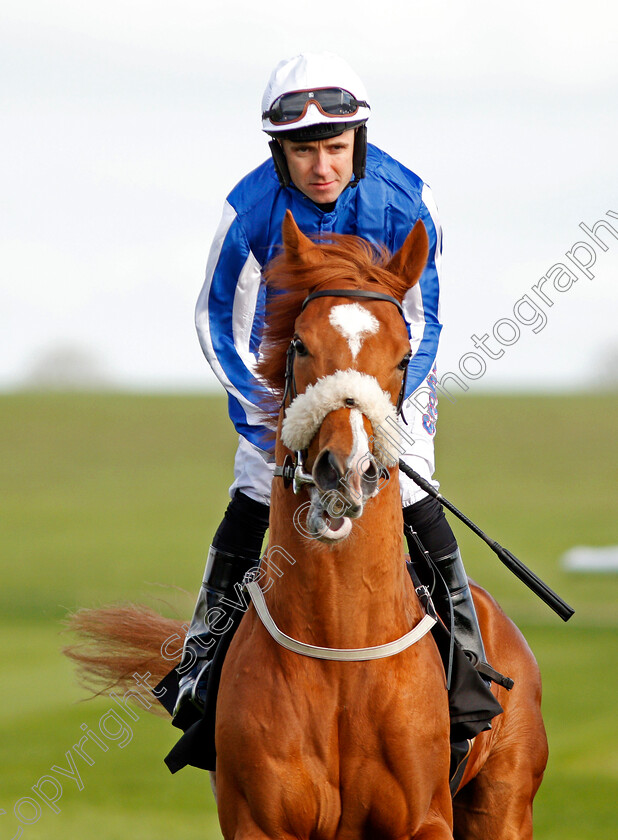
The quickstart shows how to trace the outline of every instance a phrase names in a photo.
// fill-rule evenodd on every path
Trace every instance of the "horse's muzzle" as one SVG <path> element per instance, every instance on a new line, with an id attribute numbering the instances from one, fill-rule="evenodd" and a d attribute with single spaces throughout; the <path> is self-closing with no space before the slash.
<path id="1" fill-rule="evenodd" d="M 340 460 L 332 450 L 325 448 L 319 454 L 315 462 L 312 473 L 316 486 L 322 495 L 327 494 L 338 500 L 339 508 L 339 514 L 355 518 L 361 514 L 364 504 L 376 491 L 379 478 L 379 471 L 374 458 L 368 452 L 362 459 L 346 470 L 342 466 Z M 328 506 L 333 507 L 334 501 Z"/>
<path id="2" fill-rule="evenodd" d="M 362 516 L 365 502 L 375 494 L 379 478 L 379 472 L 376 462 L 369 453 L 352 467 L 345 469 L 335 452 L 326 447 L 319 454 L 313 466 L 312 474 L 315 485 L 310 494 L 312 502 L 307 521 L 309 528 L 317 539 L 330 542 L 340 541 L 350 534 L 352 520 Z"/>

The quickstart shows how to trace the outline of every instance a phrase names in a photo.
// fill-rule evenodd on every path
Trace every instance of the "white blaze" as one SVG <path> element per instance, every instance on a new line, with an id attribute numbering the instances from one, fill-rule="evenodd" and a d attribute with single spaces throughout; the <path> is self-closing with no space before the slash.
<path id="1" fill-rule="evenodd" d="M 367 463 L 367 458 L 370 451 L 370 444 L 363 423 L 363 415 L 359 409 L 355 408 L 350 410 L 350 421 L 353 437 L 353 446 L 346 465 L 347 469 L 346 479 L 349 487 L 352 491 L 358 502 L 362 504 L 362 490 L 361 477 L 364 471 L 363 465 Z"/>
<path id="2" fill-rule="evenodd" d="M 380 326 L 378 320 L 366 309 L 357 303 L 334 306 L 330 312 L 329 319 L 331 324 L 347 341 L 354 360 L 355 361 L 365 336 L 378 332 Z"/>

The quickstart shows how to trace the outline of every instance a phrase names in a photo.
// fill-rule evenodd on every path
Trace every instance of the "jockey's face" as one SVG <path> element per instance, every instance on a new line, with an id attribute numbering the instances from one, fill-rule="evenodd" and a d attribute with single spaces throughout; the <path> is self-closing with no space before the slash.
<path id="1" fill-rule="evenodd" d="M 303 142 L 293 142 L 284 138 L 281 142 L 290 173 L 291 179 L 295 186 L 317 204 L 334 202 L 350 182 L 353 172 L 354 129 L 350 129 L 338 136 L 323 140 Z"/>

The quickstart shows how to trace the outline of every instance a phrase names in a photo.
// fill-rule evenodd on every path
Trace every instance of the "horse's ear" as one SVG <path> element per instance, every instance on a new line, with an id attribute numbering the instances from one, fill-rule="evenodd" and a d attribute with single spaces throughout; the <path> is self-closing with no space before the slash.
<path id="1" fill-rule="evenodd" d="M 390 261 L 385 267 L 390 272 L 402 280 L 405 284 L 404 294 L 417 283 L 426 265 L 429 252 L 429 241 L 425 226 L 422 221 L 418 220 L 401 247 L 393 256 Z"/>
<path id="2" fill-rule="evenodd" d="M 301 232 L 294 219 L 292 212 L 288 209 L 285 215 L 282 226 L 282 238 L 285 251 L 288 258 L 295 262 L 308 266 L 313 266 L 323 262 L 324 256 L 320 248 L 306 236 Z"/>

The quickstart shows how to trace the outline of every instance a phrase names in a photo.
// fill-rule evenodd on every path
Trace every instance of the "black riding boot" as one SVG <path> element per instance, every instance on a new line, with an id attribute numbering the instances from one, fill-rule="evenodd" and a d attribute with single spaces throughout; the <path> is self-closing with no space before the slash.
<path id="1" fill-rule="evenodd" d="M 455 639 L 476 668 L 486 663 L 486 656 L 477 617 L 466 574 L 456 540 L 439 502 L 431 497 L 426 497 L 414 505 L 404 508 L 403 512 L 411 563 L 418 579 L 429 588 L 437 612 L 448 629 L 451 624 L 451 603 L 453 612 L 453 627 Z"/>
<path id="2" fill-rule="evenodd" d="M 443 587 L 436 587 L 432 596 L 436 608 L 448 628 L 450 621 L 450 610 L 452 605 L 455 639 L 475 668 L 482 673 L 482 665 L 487 665 L 486 656 L 478 620 L 467 577 L 458 546 L 454 551 L 443 557 L 432 557 L 432 561 L 448 588 L 448 596 Z"/>
<path id="3" fill-rule="evenodd" d="M 238 602 L 239 598 L 235 591 L 235 586 L 241 583 L 246 572 L 259 564 L 259 558 L 248 558 L 238 556 L 211 546 L 209 552 L 203 579 L 193 616 L 184 644 L 181 662 L 177 668 L 179 676 L 178 694 L 174 711 L 174 717 L 190 702 L 200 711 L 204 709 L 209 668 L 214 656 L 219 640 L 229 624 L 229 605 L 227 611 L 225 601 L 226 595 L 230 602 Z"/>
<path id="4" fill-rule="evenodd" d="M 268 525 L 269 507 L 247 496 L 237 490 L 227 508 L 223 519 L 213 539 L 194 613 L 184 645 L 182 660 L 176 671 L 178 678 L 178 692 L 174 710 L 174 724 L 182 729 L 195 714 L 196 707 L 201 713 L 204 707 L 209 668 L 221 637 L 230 625 L 233 607 L 222 602 L 227 596 L 232 603 L 238 603 L 239 599 L 234 587 L 241 583 L 246 571 L 258 565 L 264 536 Z"/>

